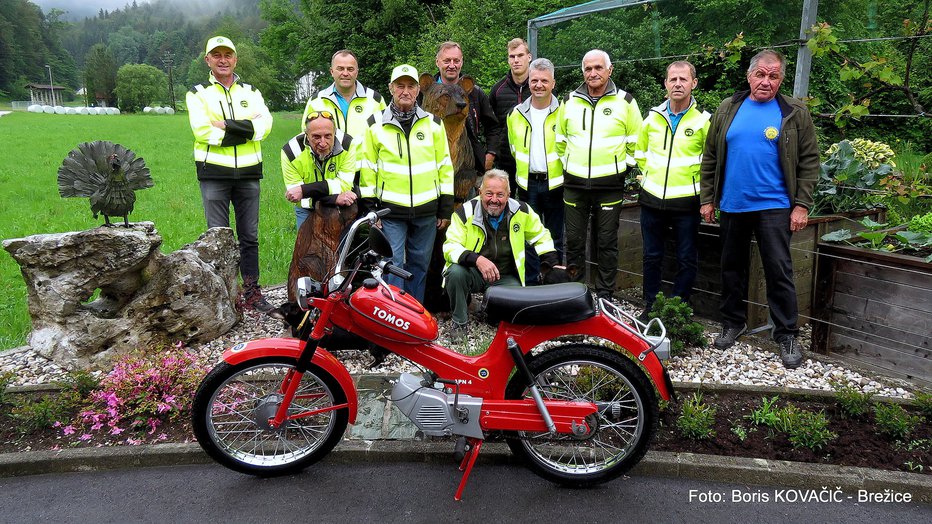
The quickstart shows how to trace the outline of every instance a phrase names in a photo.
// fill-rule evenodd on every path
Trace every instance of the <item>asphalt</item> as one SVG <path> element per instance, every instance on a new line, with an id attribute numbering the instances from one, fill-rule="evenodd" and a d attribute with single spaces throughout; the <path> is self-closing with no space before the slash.
<path id="1" fill-rule="evenodd" d="M 888 490 L 894 493 L 911 493 L 914 501 L 932 503 L 932 475 L 852 467 L 686 453 L 650 451 L 629 474 L 636 476 L 653 476 L 750 485 L 819 490 L 836 489 L 847 491 L 865 490 L 872 493 L 882 493 Z M 360 394 L 360 417 L 344 439 L 319 467 L 325 467 L 327 462 L 424 462 L 453 464 L 452 447 L 449 441 L 422 441 L 414 439 L 414 426 L 398 417 L 397 409 L 387 409 L 384 391 L 385 377 L 369 377 L 357 381 Z M 0 477 L 107 470 L 140 467 L 171 466 L 210 463 L 211 459 L 194 443 L 70 449 L 0 454 Z M 505 444 L 489 443 L 482 448 L 478 463 L 514 463 L 515 459 Z M 750 388 L 760 394 L 804 394 L 822 396 L 825 392 Z M 677 385 L 680 394 L 689 389 L 689 385 Z M 703 385 L 704 390 L 723 389 Z"/>

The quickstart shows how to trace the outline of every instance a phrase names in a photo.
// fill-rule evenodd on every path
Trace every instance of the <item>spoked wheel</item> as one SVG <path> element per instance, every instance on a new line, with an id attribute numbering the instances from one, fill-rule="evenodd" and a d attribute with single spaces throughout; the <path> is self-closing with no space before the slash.
<path id="1" fill-rule="evenodd" d="M 523 457 L 537 474 L 559 484 L 580 487 L 606 482 L 626 472 L 643 457 L 656 430 L 658 418 L 658 405 L 654 390 L 644 373 L 629 359 L 608 349 L 590 345 L 569 345 L 546 352 L 529 361 L 528 365 L 543 399 L 594 402 L 599 410 L 587 420 L 590 430 L 586 435 L 577 436 L 519 432 L 518 437 L 508 439 L 509 446 L 516 455 Z M 517 373 L 509 383 L 506 394 L 508 399 L 531 398 L 529 391 Z"/>
<path id="2" fill-rule="evenodd" d="M 348 408 L 327 409 L 346 402 L 346 394 L 333 377 L 315 365 L 303 375 L 293 402 L 288 409 L 289 415 L 312 412 L 316 414 L 287 421 L 280 427 L 274 429 L 268 421 L 275 416 L 283 397 L 283 380 L 296 364 L 294 359 L 273 357 L 245 362 L 234 366 L 224 363 L 217 365 L 203 380 L 195 396 L 192 408 L 194 433 L 201 447 L 214 459 L 228 468 L 245 473 L 263 476 L 272 476 L 296 472 L 316 462 L 332 449 L 344 434 L 348 419 Z"/>

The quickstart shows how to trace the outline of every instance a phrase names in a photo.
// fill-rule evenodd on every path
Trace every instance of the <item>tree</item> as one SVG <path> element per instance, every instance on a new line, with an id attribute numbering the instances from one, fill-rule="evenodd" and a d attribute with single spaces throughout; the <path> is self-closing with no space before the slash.
<path id="1" fill-rule="evenodd" d="M 139 111 L 144 107 L 167 99 L 167 75 L 155 67 L 145 64 L 128 64 L 119 68 L 116 77 L 116 92 L 119 106 L 123 111 L 134 112 Z"/>
<path id="2" fill-rule="evenodd" d="M 97 44 L 90 49 L 85 60 L 85 83 L 89 99 L 98 100 L 109 106 L 115 105 L 114 91 L 116 86 L 116 77 L 117 71 L 114 59 L 107 47 L 102 44 Z"/>

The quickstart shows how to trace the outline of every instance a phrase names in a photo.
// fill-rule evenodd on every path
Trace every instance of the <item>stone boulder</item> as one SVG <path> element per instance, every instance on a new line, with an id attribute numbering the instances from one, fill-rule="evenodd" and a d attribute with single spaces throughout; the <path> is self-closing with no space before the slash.
<path id="1" fill-rule="evenodd" d="M 19 264 L 27 286 L 29 312 L 34 326 L 28 344 L 42 355 L 66 367 L 103 367 L 120 355 L 138 349 L 143 350 L 179 340 L 188 343 L 210 340 L 227 332 L 241 317 L 237 308 L 239 251 L 231 228 L 211 228 L 197 240 L 170 254 L 162 254 L 159 249 L 162 239 L 151 222 L 140 222 L 129 227 L 101 227 L 86 231 L 39 235 L 3 241 L 3 246 Z"/>

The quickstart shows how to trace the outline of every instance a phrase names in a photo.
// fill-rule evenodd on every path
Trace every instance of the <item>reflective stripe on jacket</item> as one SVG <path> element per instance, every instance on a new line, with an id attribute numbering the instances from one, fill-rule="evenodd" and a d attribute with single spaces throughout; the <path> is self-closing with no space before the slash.
<path id="1" fill-rule="evenodd" d="M 708 112 L 701 111 L 693 100 L 673 133 L 666 102 L 650 110 L 641 127 L 635 153 L 635 157 L 642 173 L 640 203 L 650 207 L 684 211 L 698 209 L 698 196 L 700 192 L 700 167 L 711 116 Z"/>
<path id="2" fill-rule="evenodd" d="M 389 109 L 370 118 L 371 124 L 366 131 L 360 173 L 360 192 L 362 198 L 376 201 L 379 207 L 391 208 L 390 218 L 403 218 L 435 215 L 439 218 L 448 219 L 452 211 L 454 194 L 453 168 L 444 125 L 440 119 L 416 106 L 415 116 L 408 135 Z"/>
<path id="3" fill-rule="evenodd" d="M 267 137 L 271 129 L 273 120 L 260 92 L 249 84 L 241 83 L 238 76 L 234 76 L 234 81 L 229 90 L 217 81 L 211 73 L 208 82 L 194 86 L 186 95 L 186 103 L 191 127 L 195 138 L 194 157 L 199 180 L 252 179 L 262 178 L 262 157 L 260 141 Z M 224 121 L 226 129 L 221 129 L 212 125 L 211 121 Z"/>
<path id="4" fill-rule="evenodd" d="M 551 95 L 550 111 L 545 120 L 544 137 L 544 144 L 531 144 L 532 129 L 530 116 L 531 106 L 531 98 L 514 108 L 508 116 L 507 125 L 509 146 L 517 168 L 515 172 L 517 184 L 527 191 L 530 156 L 530 150 L 542 147 L 546 153 L 549 182 L 548 189 L 554 189 L 563 185 L 564 181 L 562 162 L 557 152 L 556 135 L 556 128 L 560 105 L 555 96 Z"/>
<path id="5" fill-rule="evenodd" d="M 351 136 L 337 130 L 334 139 L 334 145 L 330 155 L 322 163 L 318 164 L 310 146 L 307 145 L 304 132 L 295 136 L 281 148 L 281 164 L 283 177 L 286 189 L 315 182 L 328 181 L 329 195 L 336 195 L 352 189 L 356 170 L 355 148 Z M 306 208 L 314 208 L 310 198 L 301 199 L 300 206 Z"/>
<path id="6" fill-rule="evenodd" d="M 445 242 L 442 247 L 445 261 L 444 273 L 453 263 L 475 268 L 475 260 L 486 241 L 487 235 L 480 196 L 466 202 L 452 215 L 450 225 L 447 230 Z M 510 198 L 507 205 L 509 216 L 508 224 L 500 224 L 499 228 L 507 226 L 509 241 L 521 284 L 525 286 L 525 244 L 532 244 L 539 256 L 556 251 L 550 233 L 542 224 L 539 217 L 526 203 Z"/>
<path id="7" fill-rule="evenodd" d="M 618 89 L 610 79 L 605 94 L 594 102 L 589 98 L 587 85 L 583 84 L 568 96 L 561 108 L 557 126 L 557 149 L 560 154 L 566 174 L 564 186 L 582 189 L 607 188 L 619 189 L 624 187 L 624 174 L 630 166 L 635 166 L 634 151 L 641 119 L 637 103 L 631 94 Z"/>

